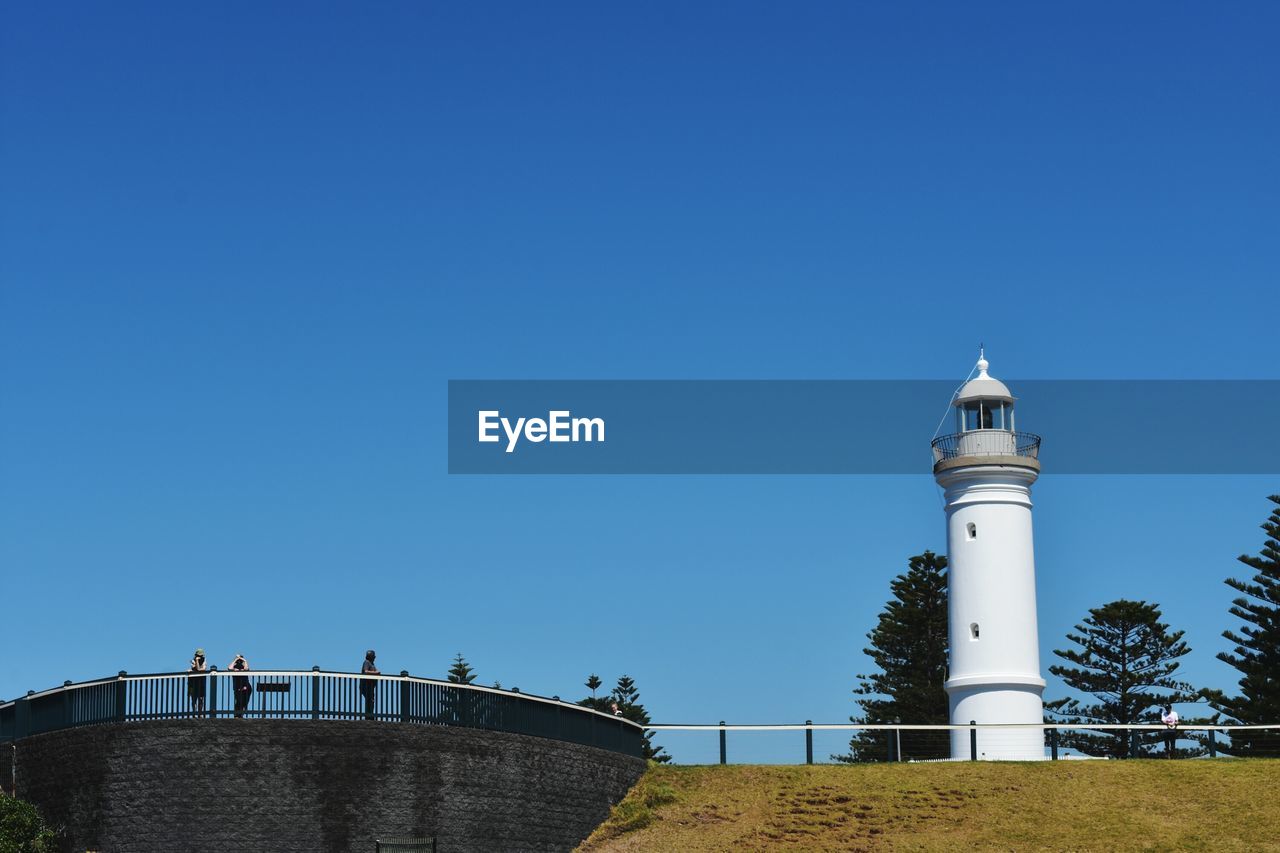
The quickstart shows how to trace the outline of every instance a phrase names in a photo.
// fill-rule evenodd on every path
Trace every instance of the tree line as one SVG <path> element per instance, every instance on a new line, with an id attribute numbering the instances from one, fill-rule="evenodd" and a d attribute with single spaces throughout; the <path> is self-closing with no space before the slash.
<path id="1" fill-rule="evenodd" d="M 594 710 L 615 715 L 644 726 L 650 723 L 651 719 L 645 707 L 640 701 L 640 694 L 634 679 L 624 673 L 618 678 L 614 687 L 608 693 L 601 695 L 598 691 L 604 684 L 597 674 L 591 673 L 584 684 L 590 691 L 590 695 L 582 698 L 575 704 Z M 448 682 L 462 684 L 473 684 L 477 675 L 474 669 L 460 652 L 454 658 L 447 675 Z M 671 758 L 662 747 L 653 743 L 654 731 L 646 729 L 643 736 L 643 758 L 662 763 L 669 762 Z M 502 683 L 495 681 L 492 687 L 502 690 Z M 518 688 L 512 687 L 513 692 L 518 692 Z"/>
<path id="2" fill-rule="evenodd" d="M 1238 593 L 1228 612 L 1243 624 L 1222 634 L 1235 648 L 1216 657 L 1240 673 L 1235 692 L 1195 687 L 1177 677 L 1182 659 L 1192 651 L 1183 631 L 1169 628 L 1157 603 L 1120 599 L 1092 608 L 1066 637 L 1067 647 L 1053 651 L 1061 661 L 1048 669 L 1077 694 L 1046 702 L 1046 723 L 1131 725 L 1151 723 L 1165 705 L 1203 701 L 1213 712 L 1212 716 L 1189 718 L 1183 722 L 1241 725 L 1280 723 L 1280 495 L 1271 495 L 1272 511 L 1261 527 L 1268 535 L 1258 555 L 1240 555 L 1237 560 L 1254 571 L 1251 579 L 1226 578 L 1225 583 Z M 869 646 L 863 650 L 876 667 L 870 674 L 858 674 L 854 689 L 861 713 L 849 719 L 857 724 L 949 723 L 948 697 L 943 689 L 948 662 L 947 558 L 927 551 L 908 560 L 908 570 L 891 581 L 892 595 L 868 636 Z M 1066 731 L 1061 744 L 1094 754 L 1125 756 L 1133 746 L 1124 731 L 1111 735 Z M 932 732 L 906 731 L 892 735 L 903 757 L 927 759 L 949 756 L 949 743 Z M 889 731 L 860 731 L 851 738 L 848 753 L 831 757 L 841 762 L 882 761 L 890 751 Z M 1242 731 L 1231 734 L 1232 752 L 1237 755 L 1275 754 L 1276 743 L 1264 744 L 1257 733 Z M 1139 754 L 1152 754 L 1158 733 L 1137 738 Z M 1194 736 L 1184 755 L 1204 751 Z"/>

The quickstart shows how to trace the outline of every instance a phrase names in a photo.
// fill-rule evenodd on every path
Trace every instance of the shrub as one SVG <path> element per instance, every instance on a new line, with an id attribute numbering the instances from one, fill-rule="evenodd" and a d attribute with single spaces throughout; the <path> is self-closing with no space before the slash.
<path id="1" fill-rule="evenodd" d="M 55 833 L 46 826 L 38 811 L 34 805 L 11 797 L 0 794 L 0 853 L 51 853 L 55 848 Z"/>

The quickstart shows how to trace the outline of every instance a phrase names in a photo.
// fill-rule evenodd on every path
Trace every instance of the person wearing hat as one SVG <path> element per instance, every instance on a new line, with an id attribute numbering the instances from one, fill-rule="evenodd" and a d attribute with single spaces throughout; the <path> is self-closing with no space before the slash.
<path id="1" fill-rule="evenodd" d="M 366 719 L 374 720 L 374 712 L 376 697 L 376 688 L 377 680 L 370 678 L 362 678 L 360 682 L 360 688 L 365 707 L 365 713 Z M 375 664 L 376 654 L 374 650 L 367 650 L 361 671 L 363 675 L 376 675 L 381 674 Z"/>
<path id="2" fill-rule="evenodd" d="M 233 683 L 234 703 L 234 717 L 242 718 L 249 704 L 253 690 L 249 677 L 242 675 L 235 675 L 232 679 Z M 242 653 L 238 653 L 230 664 L 228 669 L 238 673 L 247 672 L 250 668 L 245 657 Z"/>
<path id="3" fill-rule="evenodd" d="M 189 666 L 189 672 L 193 674 L 188 679 L 187 687 L 189 701 L 193 715 L 201 718 L 205 713 L 207 669 L 204 650 L 197 647 Z"/>

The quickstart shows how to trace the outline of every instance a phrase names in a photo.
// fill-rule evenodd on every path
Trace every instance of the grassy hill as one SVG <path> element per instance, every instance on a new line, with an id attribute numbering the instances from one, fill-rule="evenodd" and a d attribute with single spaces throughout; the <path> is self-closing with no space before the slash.
<path id="1" fill-rule="evenodd" d="M 846 766 L 654 766 L 580 849 L 587 851 L 683 851 L 791 849 L 802 850 L 952 850 L 966 848 L 1013 850 L 1280 850 L 1280 760 L 1219 760 L 1066 761 L 1035 763 L 961 763 Z"/>

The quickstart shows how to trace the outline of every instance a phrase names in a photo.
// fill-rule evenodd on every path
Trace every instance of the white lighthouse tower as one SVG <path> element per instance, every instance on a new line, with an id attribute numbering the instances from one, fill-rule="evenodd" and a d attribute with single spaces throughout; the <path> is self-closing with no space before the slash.
<path id="1" fill-rule="evenodd" d="M 980 355 L 977 377 L 966 383 L 955 397 L 957 431 L 934 440 L 934 477 L 945 492 L 949 570 L 949 674 L 944 686 L 949 696 L 951 724 L 1042 724 L 1044 681 L 1040 674 L 1030 487 L 1039 475 L 1039 436 L 1015 431 L 1014 399 L 1006 385 L 988 374 L 989 363 Z M 1041 728 L 977 729 L 977 757 L 998 760 L 1036 760 L 1045 758 Z M 952 758 L 971 757 L 970 731 L 952 730 Z"/>

